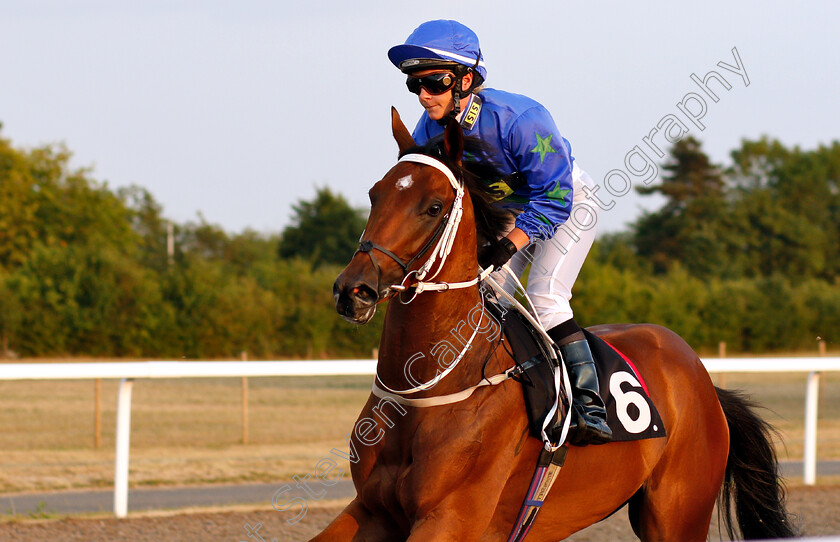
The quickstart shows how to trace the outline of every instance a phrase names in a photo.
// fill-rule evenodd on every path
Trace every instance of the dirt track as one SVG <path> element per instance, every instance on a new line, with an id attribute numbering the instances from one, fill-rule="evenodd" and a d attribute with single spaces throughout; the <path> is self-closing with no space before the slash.
<path id="1" fill-rule="evenodd" d="M 258 534 L 267 542 L 275 539 L 279 542 L 305 541 L 318 532 L 339 512 L 340 505 L 326 508 L 312 509 L 299 524 L 287 525 L 280 514 L 271 509 L 243 512 L 198 513 L 174 515 L 135 517 L 120 521 L 113 519 L 74 519 L 30 521 L 0 524 L 0 540 L 9 541 L 45 542 L 76 541 L 94 542 L 107 541 L 165 541 L 170 542 L 224 541 L 233 542 L 259 540 L 256 536 L 249 538 L 245 528 L 246 523 L 253 527 L 261 524 Z M 813 536 L 840 534 L 840 486 L 810 488 L 796 487 L 788 491 L 789 511 L 798 515 L 803 534 Z M 627 522 L 625 512 L 621 511 L 613 517 L 570 538 L 573 542 L 591 542 L 608 540 L 612 542 L 630 542 L 636 540 Z M 715 523 L 710 540 L 719 540 Z"/>

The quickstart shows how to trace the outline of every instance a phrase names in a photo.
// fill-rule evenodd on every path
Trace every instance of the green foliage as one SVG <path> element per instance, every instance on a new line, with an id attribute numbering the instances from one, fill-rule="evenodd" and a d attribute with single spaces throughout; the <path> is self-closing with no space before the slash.
<path id="1" fill-rule="evenodd" d="M 636 248 L 640 256 L 650 261 L 658 272 L 666 270 L 675 261 L 682 262 L 694 275 L 704 275 L 721 266 L 723 252 L 720 231 L 724 210 L 724 183 L 719 168 L 713 165 L 702 151 L 700 142 L 691 136 L 677 142 L 671 150 L 670 160 L 661 168 L 665 171 L 661 184 L 648 187 L 638 187 L 637 192 L 646 195 L 659 193 L 666 197 L 666 204 L 658 211 L 644 214 L 634 226 Z"/>
<path id="2" fill-rule="evenodd" d="M 661 184 L 638 190 L 643 194 L 661 193 L 667 200 L 660 210 L 646 214 L 633 226 L 632 243 L 639 257 L 652 263 L 655 272 L 662 273 L 678 262 L 694 276 L 705 280 L 713 278 L 764 277 L 779 274 L 790 279 L 819 277 L 830 280 L 840 274 L 840 199 L 840 142 L 811 151 L 789 149 L 776 140 L 742 141 L 741 147 L 731 152 L 733 164 L 724 171 L 712 165 L 697 141 L 689 137 L 675 144 L 665 165 Z"/>
<path id="3" fill-rule="evenodd" d="M 24 265 L 13 273 L 8 281 L 10 290 L 15 292 L 19 304 L 27 309 L 22 312 L 15 343 L 20 353 L 28 355 L 58 355 L 68 353 L 84 353 L 96 355 L 135 356 L 153 351 L 153 337 L 166 312 L 156 282 L 151 275 L 115 249 L 97 250 L 87 246 L 51 247 L 39 245 Z"/>
<path id="4" fill-rule="evenodd" d="M 136 248 L 138 252 L 137 257 L 141 265 L 154 271 L 161 272 L 165 270 L 168 262 L 167 253 L 167 221 L 163 218 L 161 206 L 146 189 L 136 186 L 131 186 L 117 190 L 117 195 L 126 207 L 131 228 L 138 235 Z"/>
<path id="5" fill-rule="evenodd" d="M 63 148 L 45 147 L 26 152 L 13 149 L 8 141 L 0 140 L 0 267 L 12 269 L 23 264 L 36 246 L 61 247 L 78 244 L 86 244 L 97 247 L 115 246 L 130 249 L 136 245 L 136 238 L 128 220 L 128 211 L 120 199 L 105 186 L 92 181 L 84 170 L 71 171 L 67 168 L 71 154 Z"/>
<path id="6" fill-rule="evenodd" d="M 0 358 L 4 357 L 9 355 L 9 337 L 16 335 L 19 329 L 23 315 L 23 310 L 18 297 L 15 293 L 12 286 L 8 275 L 0 268 Z"/>
<path id="7" fill-rule="evenodd" d="M 197 222 L 171 225 L 151 193 L 136 185 L 114 191 L 90 178 L 90 171 L 69 169 L 70 152 L 58 145 L 22 151 L 0 138 L 0 357 L 10 349 L 23 356 L 80 355 L 185 358 L 236 358 L 245 350 L 254 359 L 279 358 L 368 357 L 379 342 L 384 309 L 366 326 L 351 326 L 335 314 L 332 282 L 353 253 L 365 223 L 363 213 L 326 188 L 318 189 L 313 199 L 293 205 L 293 223 L 279 235 L 246 231 L 233 235 L 199 217 Z M 727 169 L 711 164 L 697 141 L 687 137 L 672 148 L 660 183 L 639 191 L 666 197 L 663 207 L 643 215 L 630 231 L 600 236 L 577 281 L 573 303 L 578 321 L 585 325 L 612 322 L 652 322 L 673 329 L 701 351 L 715 351 L 720 340 L 733 352 L 814 349 L 817 338 L 836 342 L 840 324 L 840 142 L 812 150 L 790 149 L 775 140 L 742 141 Z M 175 252 L 167 250 L 170 230 Z"/>
<path id="8" fill-rule="evenodd" d="M 779 141 L 765 138 L 755 141 L 743 141 L 740 149 L 732 152 L 733 165 L 728 171 L 736 235 L 740 242 L 738 247 L 745 262 L 743 274 L 756 276 L 780 273 L 788 277 L 822 277 L 830 280 L 840 274 L 840 239 L 836 233 L 840 230 L 840 143 L 835 142 L 812 151 L 785 148 Z"/>
<path id="9" fill-rule="evenodd" d="M 366 219 L 364 212 L 351 207 L 344 197 L 334 194 L 327 188 L 319 188 L 313 201 L 299 201 L 293 208 L 293 224 L 285 229 L 278 247 L 278 252 L 281 258 L 301 257 L 310 261 L 316 266 L 327 264 L 344 265 L 356 250 L 360 236 L 365 227 Z"/>
<path id="10" fill-rule="evenodd" d="M 191 358 L 232 358 L 246 350 L 252 358 L 369 356 L 379 339 L 381 316 L 364 328 L 355 328 L 342 321 L 335 312 L 331 288 L 340 268 L 327 262 L 349 259 L 364 222 L 359 212 L 351 209 L 343 198 L 321 189 L 313 203 L 301 202 L 295 209 L 305 246 L 315 249 L 303 258 L 280 259 L 277 250 L 281 236 L 261 234 L 248 230 L 233 236 L 199 216 L 199 223 L 172 224 L 174 254 L 167 254 L 168 223 L 160 205 L 146 189 L 134 186 L 113 191 L 91 179 L 87 170 L 69 170 L 70 153 L 61 147 L 46 147 L 22 152 L 0 138 L 0 358 L 10 349 L 23 356 L 66 355 L 129 356 Z M 306 237 L 315 232 L 319 244 Z"/>
<path id="11" fill-rule="evenodd" d="M 840 227 L 840 142 L 812 150 L 789 149 L 776 140 L 743 141 L 740 148 L 731 153 L 733 164 L 725 170 L 711 164 L 697 140 L 687 138 L 677 143 L 670 151 L 661 183 L 638 190 L 643 194 L 661 193 L 667 200 L 659 210 L 644 214 L 629 232 L 604 236 L 596 243 L 575 289 L 577 317 L 588 324 L 621 321 L 648 321 L 672 328 L 697 348 L 713 351 L 719 341 L 725 341 L 731 351 L 815 350 L 817 337 L 836 342 L 840 308 L 838 243 Z"/>
<path id="12" fill-rule="evenodd" d="M 729 352 L 759 352 L 800 350 L 815 351 L 819 338 L 836 345 L 840 338 L 840 281 L 828 282 L 821 279 L 794 281 L 777 274 L 770 277 L 701 280 L 688 274 L 678 263 L 664 274 L 652 275 L 626 269 L 620 270 L 610 264 L 594 259 L 587 261 L 575 286 L 573 304 L 576 320 L 585 326 L 603 323 L 652 323 L 667 327 L 678 333 L 694 348 L 707 353 L 716 353 L 719 341 L 726 342 Z"/>

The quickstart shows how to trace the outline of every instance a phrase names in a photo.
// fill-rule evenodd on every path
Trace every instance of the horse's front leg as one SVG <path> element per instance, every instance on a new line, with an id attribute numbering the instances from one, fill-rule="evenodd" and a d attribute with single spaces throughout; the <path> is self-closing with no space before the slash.
<path id="1" fill-rule="evenodd" d="M 490 514 L 464 514 L 463 510 L 451 509 L 454 505 L 450 503 L 434 511 L 413 526 L 407 542 L 469 542 L 506 540 L 503 536 L 492 536 L 488 537 L 487 528 L 490 521 Z"/>
<path id="2" fill-rule="evenodd" d="M 497 533 L 495 518 L 503 484 L 495 482 L 454 489 L 413 523 L 407 542 L 450 542 L 505 541 L 508 533 Z"/>
<path id="3" fill-rule="evenodd" d="M 389 517 L 373 514 L 362 505 L 357 496 L 327 527 L 324 531 L 309 541 L 312 542 L 392 542 L 404 539 L 404 535 L 400 535 L 396 527 Z"/>

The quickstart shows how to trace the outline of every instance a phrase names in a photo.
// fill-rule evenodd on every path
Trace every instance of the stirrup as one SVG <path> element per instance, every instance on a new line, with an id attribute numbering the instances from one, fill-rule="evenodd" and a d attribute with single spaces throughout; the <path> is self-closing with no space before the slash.
<path id="1" fill-rule="evenodd" d="M 587 417 L 580 412 L 581 408 L 579 405 L 574 405 L 573 409 L 575 412 L 575 424 L 571 425 L 567 441 L 572 445 L 582 447 L 590 444 L 595 445 L 604 444 L 612 442 L 612 432 L 606 422 L 597 418 L 590 416 L 588 417 L 590 422 L 595 419 L 597 423 L 587 423 Z"/>

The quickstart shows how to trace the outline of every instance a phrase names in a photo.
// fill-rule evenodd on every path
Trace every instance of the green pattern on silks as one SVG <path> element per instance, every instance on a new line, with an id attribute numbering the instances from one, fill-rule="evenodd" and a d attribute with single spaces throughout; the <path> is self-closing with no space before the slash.
<path id="1" fill-rule="evenodd" d="M 562 202 L 561 206 L 565 208 L 567 206 L 566 197 L 572 191 L 569 189 L 561 189 L 558 181 L 554 188 L 550 191 L 546 192 L 546 197 L 549 199 Z"/>
<path id="2" fill-rule="evenodd" d="M 530 199 L 526 197 L 515 195 L 517 194 L 511 194 L 503 199 L 502 201 L 505 202 L 521 204 L 526 204 L 530 202 Z"/>
<path id="3" fill-rule="evenodd" d="M 537 143 L 535 147 L 529 152 L 534 153 L 540 153 L 540 164 L 544 161 L 546 154 L 553 153 L 557 152 L 550 144 L 554 134 L 550 134 L 544 138 L 539 135 L 540 134 L 535 132 L 537 139 Z"/>

